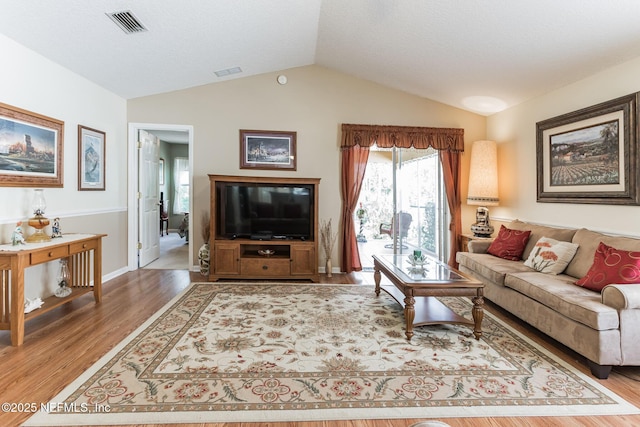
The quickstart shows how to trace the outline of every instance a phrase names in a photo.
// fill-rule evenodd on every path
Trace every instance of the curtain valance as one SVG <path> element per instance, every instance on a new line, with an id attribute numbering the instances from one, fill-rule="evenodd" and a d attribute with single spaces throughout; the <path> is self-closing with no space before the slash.
<path id="1" fill-rule="evenodd" d="M 381 148 L 390 148 L 394 147 L 405 148 L 414 147 L 418 149 L 425 149 L 432 147 L 437 150 L 443 150 L 453 152 L 464 152 L 464 129 L 450 128 L 417 127 L 401 126 L 364 125 L 354 124 L 342 124 L 342 138 L 341 149 L 352 147 L 356 145 L 363 147 L 370 147 L 374 144 Z"/>

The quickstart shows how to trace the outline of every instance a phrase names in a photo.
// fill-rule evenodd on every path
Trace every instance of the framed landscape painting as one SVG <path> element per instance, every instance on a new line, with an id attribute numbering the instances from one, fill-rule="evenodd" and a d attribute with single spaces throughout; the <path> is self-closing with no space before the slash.
<path id="1" fill-rule="evenodd" d="M 549 202 L 638 205 L 640 201 L 640 194 L 638 190 L 638 168 L 640 164 L 638 147 L 637 120 L 638 92 L 617 99 L 536 123 L 537 161 L 537 201 L 542 202 Z"/>
<path id="2" fill-rule="evenodd" d="M 240 169 L 279 169 L 296 170 L 296 132 L 275 131 L 240 130 Z"/>
<path id="3" fill-rule="evenodd" d="M 106 136 L 105 132 L 78 125 L 78 191 L 100 191 L 105 190 L 105 142 Z"/>
<path id="4" fill-rule="evenodd" d="M 0 103 L 0 186 L 25 187 L 63 187 L 63 158 L 64 122 L 59 120 L 48 117 L 5 104 Z"/>

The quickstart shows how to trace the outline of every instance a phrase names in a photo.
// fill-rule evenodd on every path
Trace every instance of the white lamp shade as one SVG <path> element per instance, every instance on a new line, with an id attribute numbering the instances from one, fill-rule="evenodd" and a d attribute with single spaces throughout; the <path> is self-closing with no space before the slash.
<path id="1" fill-rule="evenodd" d="M 492 206 L 497 206 L 499 201 L 498 194 L 497 149 L 497 144 L 493 141 L 484 140 L 474 142 L 472 147 L 469 180 L 469 186 L 467 200 L 467 204 L 471 205 Z"/>

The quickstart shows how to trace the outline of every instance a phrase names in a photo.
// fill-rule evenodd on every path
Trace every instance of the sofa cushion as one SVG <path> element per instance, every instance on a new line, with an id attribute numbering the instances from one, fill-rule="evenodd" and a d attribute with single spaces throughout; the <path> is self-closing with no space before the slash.
<path id="1" fill-rule="evenodd" d="M 601 292 L 604 287 L 609 284 L 635 284 L 640 283 L 640 252 L 629 251 L 616 249 L 601 242 L 595 252 L 593 264 L 585 276 L 574 283 L 577 285 L 595 291 Z"/>
<path id="2" fill-rule="evenodd" d="M 577 279 L 585 276 L 592 265 L 594 260 L 594 254 L 600 242 L 618 249 L 632 251 L 640 251 L 640 239 L 618 236 L 611 236 L 585 229 L 581 229 L 576 231 L 571 242 L 578 244 L 579 247 L 573 259 L 566 268 L 565 273 L 574 277 Z"/>
<path id="3" fill-rule="evenodd" d="M 540 238 L 545 237 L 551 238 L 560 241 L 566 241 L 571 242 L 573 237 L 577 230 L 569 228 L 559 228 L 547 226 L 537 225 L 521 221 L 516 219 L 508 225 L 509 228 L 519 230 L 528 230 L 531 232 L 530 237 L 523 254 L 523 259 L 527 259 L 530 255 L 536 243 Z"/>
<path id="4" fill-rule="evenodd" d="M 578 245 L 570 242 L 560 241 L 545 237 L 539 239 L 530 255 L 525 262 L 525 265 L 543 273 L 556 275 L 563 272 L 576 253 Z"/>
<path id="5" fill-rule="evenodd" d="M 521 260 L 524 249 L 529 239 L 530 231 L 518 230 L 513 230 L 501 225 L 498 235 L 492 242 L 487 250 L 487 253 L 508 260 Z"/>
<path id="6" fill-rule="evenodd" d="M 517 291 L 531 298 L 569 318 L 597 330 L 617 329 L 619 325 L 619 319 L 617 310 L 602 303 L 600 294 L 574 285 L 575 278 L 563 274 L 559 275 L 550 275 L 531 271 L 529 272 L 511 273 L 506 275 L 504 285 Z"/>
<path id="7" fill-rule="evenodd" d="M 507 260 L 489 254 L 481 253 L 458 252 L 456 258 L 460 266 L 463 266 L 472 271 L 476 274 L 494 283 L 502 285 L 506 274 L 511 272 L 532 271 L 529 267 L 524 266 L 522 262 Z"/>

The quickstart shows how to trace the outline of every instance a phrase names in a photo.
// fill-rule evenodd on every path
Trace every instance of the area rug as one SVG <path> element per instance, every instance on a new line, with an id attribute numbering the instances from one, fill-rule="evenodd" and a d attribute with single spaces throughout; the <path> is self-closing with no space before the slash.
<path id="1" fill-rule="evenodd" d="M 405 339 L 403 313 L 400 305 L 384 292 L 376 298 L 373 286 L 354 285 L 300 284 L 194 283 L 51 401 L 48 412 L 36 413 L 25 425 L 147 424 L 166 423 L 300 421 L 350 419 L 434 418 L 459 416 L 464 407 L 464 417 L 635 414 L 640 410 L 573 368 L 486 312 L 482 339 L 476 340 L 467 326 L 442 325 L 417 327 L 410 343 Z M 465 298 L 441 298 L 444 303 L 459 314 L 470 318 L 472 304 Z"/>

